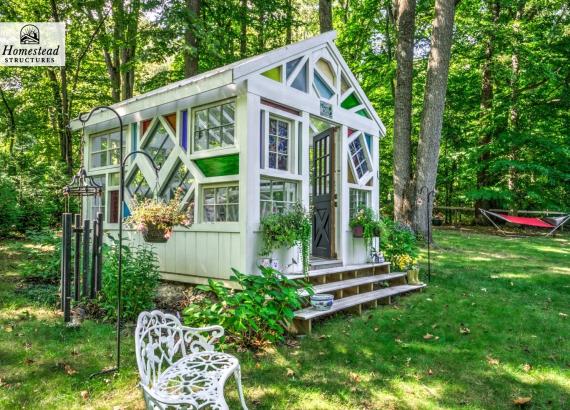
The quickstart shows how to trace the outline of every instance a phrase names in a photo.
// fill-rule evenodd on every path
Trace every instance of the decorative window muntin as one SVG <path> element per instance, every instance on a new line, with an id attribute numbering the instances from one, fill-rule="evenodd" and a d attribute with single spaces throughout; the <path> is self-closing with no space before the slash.
<path id="1" fill-rule="evenodd" d="M 198 151 L 221 148 L 230 147 L 235 145 L 235 101 L 231 101 L 204 108 L 199 108 L 194 111 L 194 151 Z"/>
<path id="2" fill-rule="evenodd" d="M 175 147 L 175 143 L 172 139 L 164 124 L 159 119 L 150 133 L 146 138 L 142 147 L 145 152 L 147 152 L 157 165 L 160 166 L 164 165 L 168 157 Z"/>
<path id="3" fill-rule="evenodd" d="M 100 212 L 103 214 L 103 218 L 105 219 L 106 189 L 106 174 L 92 176 L 94 182 L 102 187 L 101 195 L 97 196 L 89 197 L 88 200 L 90 205 L 91 217 L 93 219 L 95 218 L 98 212 Z"/>
<path id="4" fill-rule="evenodd" d="M 179 198 L 182 199 L 190 189 L 194 181 L 194 177 L 181 160 L 178 160 L 171 173 L 163 186 L 161 197 L 166 200 L 173 199 L 179 190 Z"/>
<path id="5" fill-rule="evenodd" d="M 140 169 L 136 167 L 127 182 L 126 187 L 129 194 L 131 198 L 138 197 L 144 197 L 148 198 L 152 197 L 152 192 L 149 184 L 142 173 Z"/>
<path id="6" fill-rule="evenodd" d="M 268 162 L 268 168 L 283 171 L 290 171 L 290 163 L 292 132 L 292 126 L 291 122 L 283 119 L 272 116 L 270 116 L 267 140 Z"/>
<path id="7" fill-rule="evenodd" d="M 350 188 L 349 193 L 349 215 L 351 219 L 354 216 L 357 210 L 362 207 L 369 207 L 370 205 L 371 192 L 368 190 L 358 189 L 354 188 Z"/>
<path id="8" fill-rule="evenodd" d="M 216 186 L 212 187 L 204 186 L 202 192 L 202 197 L 203 211 L 202 216 L 203 222 L 237 222 L 239 219 L 239 189 L 238 185 L 228 185 L 226 186 Z"/>
<path id="9" fill-rule="evenodd" d="M 355 132 L 349 136 L 348 147 L 348 153 L 352 171 L 359 184 L 365 183 L 372 171 L 372 161 L 371 154 L 369 150 L 367 142 L 365 140 L 362 132 Z"/>
<path id="10" fill-rule="evenodd" d="M 110 166 L 115 166 L 120 164 L 119 155 L 120 157 L 120 134 L 119 129 L 105 133 L 93 136 L 90 139 L 91 146 L 90 147 L 90 168 L 100 168 Z M 126 152 L 125 145 L 123 145 L 123 151 Z"/>
<path id="11" fill-rule="evenodd" d="M 278 213 L 291 208 L 298 200 L 298 182 L 278 179 L 261 178 L 260 185 L 260 214 L 262 218 L 273 213 Z"/>

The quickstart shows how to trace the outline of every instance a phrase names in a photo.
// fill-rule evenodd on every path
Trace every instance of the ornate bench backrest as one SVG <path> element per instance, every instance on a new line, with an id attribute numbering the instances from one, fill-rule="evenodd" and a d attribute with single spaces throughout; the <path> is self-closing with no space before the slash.
<path id="1" fill-rule="evenodd" d="M 135 346 L 137 363 L 142 383 L 146 386 L 152 386 L 156 381 L 159 375 L 180 358 L 186 355 L 186 348 L 181 323 L 174 315 L 163 313 L 157 310 L 150 312 L 143 312 L 139 315 L 135 335 Z"/>

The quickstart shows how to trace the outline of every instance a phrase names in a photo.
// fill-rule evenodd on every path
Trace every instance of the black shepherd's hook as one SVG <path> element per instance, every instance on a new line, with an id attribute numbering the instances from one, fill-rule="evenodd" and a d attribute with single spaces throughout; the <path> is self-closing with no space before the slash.
<path id="1" fill-rule="evenodd" d="M 431 280 L 431 254 L 430 250 L 431 238 L 431 224 L 430 205 L 430 201 L 432 201 L 436 193 L 435 189 L 428 192 L 428 187 L 424 185 L 421 188 L 419 192 L 420 196 L 425 195 L 426 197 L 426 213 L 427 235 L 428 257 L 428 282 L 432 281 Z"/>
<path id="2" fill-rule="evenodd" d="M 124 149 L 123 122 L 119 113 L 114 109 L 108 106 L 97 106 L 88 113 L 82 113 L 77 117 L 84 127 L 94 113 L 99 110 L 108 110 L 114 113 L 119 121 L 119 143 L 120 173 L 119 206 L 119 229 L 118 238 L 119 242 L 118 257 L 117 307 L 116 333 L 116 367 L 93 374 L 92 376 L 118 371 L 120 368 L 120 346 L 121 338 L 122 288 L 122 241 L 123 235 L 124 201 L 125 170 L 126 160 L 130 157 L 140 153 L 144 155 L 150 162 L 158 178 L 158 174 L 159 168 L 149 154 L 143 151 L 135 151 L 130 153 L 124 158 Z"/>

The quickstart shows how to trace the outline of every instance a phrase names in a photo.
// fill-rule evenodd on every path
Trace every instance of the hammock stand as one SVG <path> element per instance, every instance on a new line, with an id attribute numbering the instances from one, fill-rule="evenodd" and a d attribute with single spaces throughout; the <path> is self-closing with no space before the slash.
<path id="1" fill-rule="evenodd" d="M 570 220 L 570 213 L 569 215 L 553 218 L 545 218 L 521 217 L 497 213 L 482 209 L 478 210 L 492 223 L 494 227 L 502 233 L 505 234 L 507 233 L 499 227 L 493 220 L 491 217 L 494 217 L 510 223 L 524 226 L 528 226 L 551 229 L 544 235 L 547 237 L 552 235 L 567 222 Z"/>

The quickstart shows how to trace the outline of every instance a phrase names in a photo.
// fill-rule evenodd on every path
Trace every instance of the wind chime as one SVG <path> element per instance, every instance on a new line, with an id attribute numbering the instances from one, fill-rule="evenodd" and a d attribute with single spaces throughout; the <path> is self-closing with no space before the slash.
<path id="1" fill-rule="evenodd" d="M 62 190 L 65 200 L 65 211 L 62 216 L 61 279 L 61 306 L 66 324 L 71 321 L 72 287 L 73 289 L 73 299 L 76 303 L 83 298 L 94 299 L 101 288 L 103 229 L 102 199 L 103 187 L 97 183 L 92 177 L 87 175 L 83 162 L 83 149 L 85 130 L 83 126 L 81 138 L 81 166 L 70 182 Z M 84 211 L 86 199 L 93 197 L 93 209 L 98 211 L 91 222 Z M 70 204 L 73 198 L 78 198 L 80 211 L 76 214 L 70 213 Z"/>

